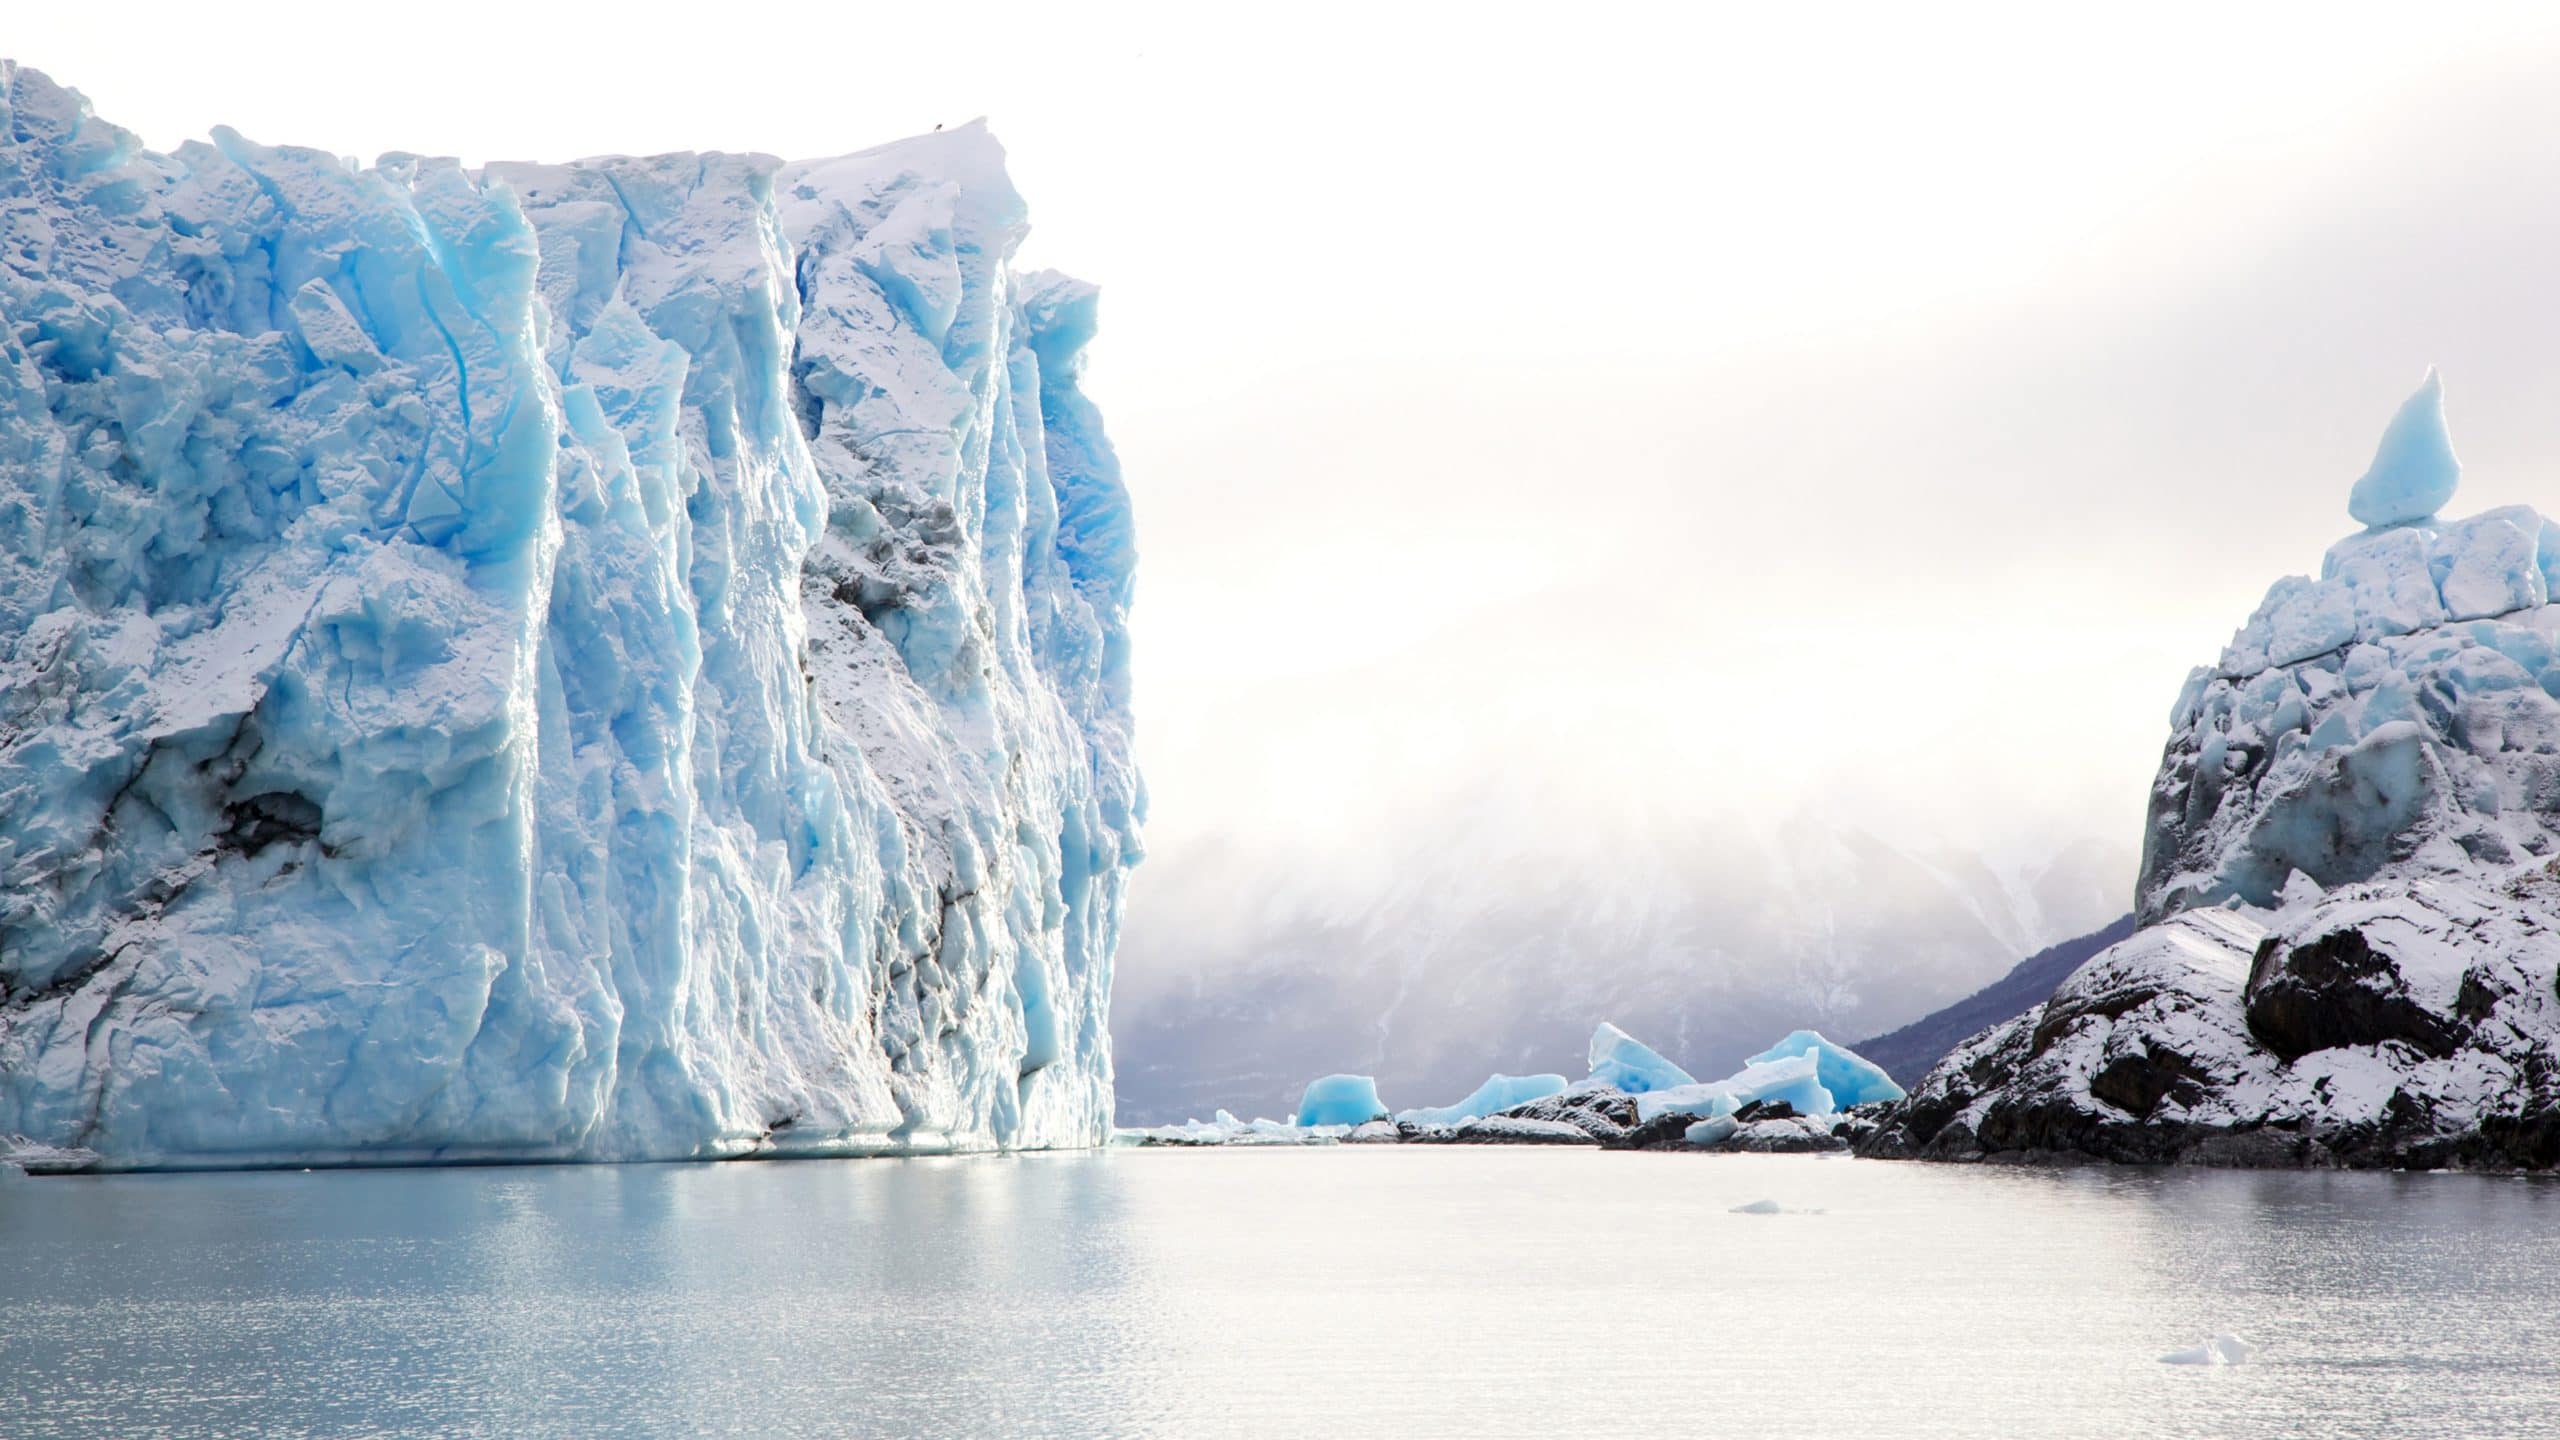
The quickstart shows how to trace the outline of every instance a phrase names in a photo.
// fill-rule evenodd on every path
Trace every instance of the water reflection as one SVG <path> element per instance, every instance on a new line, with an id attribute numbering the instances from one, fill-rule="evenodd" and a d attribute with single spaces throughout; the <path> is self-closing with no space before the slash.
<path id="1" fill-rule="evenodd" d="M 1960 1169 L 1782 1158 L 1392 1150 L 113 1178 L 0 1185 L 0 1432 L 13 1436 L 335 1433 L 583 1434 L 1784 1435 L 2560 1433 L 2560 1186 L 2455 1176 Z M 2215 1330 L 2242 1330 L 2266 1348 L 2249 1367 L 2199 1374 L 2154 1360 Z M 1757 1199 L 1800 1213 L 1732 1214 Z"/>

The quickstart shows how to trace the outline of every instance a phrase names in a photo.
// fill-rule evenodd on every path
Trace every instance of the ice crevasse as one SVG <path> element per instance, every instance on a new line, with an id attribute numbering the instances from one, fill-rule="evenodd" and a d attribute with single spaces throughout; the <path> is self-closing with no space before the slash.
<path id="1" fill-rule="evenodd" d="M 825 162 L 698 154 L 481 168 L 394 154 L 371 168 L 226 132 L 158 155 L 37 72 L 0 64 L 0 1137 L 110 1167 L 502 1158 L 618 1159 L 1093 1144 L 1108 1133 L 1110 969 L 1145 802 L 1131 757 L 1126 616 L 1136 552 L 1117 461 L 1079 378 L 1097 299 L 1081 282 L 1012 268 L 1026 218 L 994 138 L 977 124 Z"/>

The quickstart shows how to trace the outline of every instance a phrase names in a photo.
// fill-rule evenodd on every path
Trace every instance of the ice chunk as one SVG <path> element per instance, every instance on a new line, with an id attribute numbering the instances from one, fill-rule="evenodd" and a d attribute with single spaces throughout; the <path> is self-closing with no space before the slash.
<path id="1" fill-rule="evenodd" d="M 2361 532 L 2333 545 L 2324 560 L 2323 578 L 2343 582 L 2354 603 L 2357 639 L 2372 641 L 2441 623 L 2445 618 L 2443 601 L 2430 567 L 2429 544 L 2433 532 L 2416 528 Z"/>
<path id="2" fill-rule="evenodd" d="M 1450 1106 L 1413 1108 L 1397 1114 L 1396 1120 L 1416 1125 L 1452 1125 L 1564 1092 L 1567 1082 L 1563 1076 L 1554 1074 L 1514 1076 L 1495 1073 L 1466 1097 Z"/>
<path id="3" fill-rule="evenodd" d="M 1687 1144 L 1701 1146 L 1719 1145 L 1734 1135 L 1738 1123 L 1728 1115 L 1719 1115 L 1696 1121 L 1684 1130 L 1683 1137 Z"/>
<path id="4" fill-rule="evenodd" d="M 2436 371 L 2430 368 L 2420 388 L 2404 403 L 2386 429 L 2369 470 L 2353 485 L 2349 506 L 2352 517 L 2373 528 L 2424 521 L 2437 513 L 2454 495 L 2461 470 L 2449 440 L 2442 408 L 2441 385 Z"/>
<path id="5" fill-rule="evenodd" d="M 1720 1081 L 1690 1083 L 1637 1094 L 1634 1100 L 1640 1122 L 1675 1113 L 1709 1117 L 1730 1115 L 1752 1102 L 1784 1102 L 1803 1115 L 1830 1114 L 1839 1104 L 1820 1080 L 1820 1045 L 1813 1032 L 1798 1032 L 1812 1037 L 1799 1053 L 1752 1060 L 1737 1074 Z M 1839 1053 L 1854 1060 L 1858 1058 L 1844 1050 Z"/>
<path id="6" fill-rule="evenodd" d="M 1731 1207 L 1728 1213 L 1750 1215 L 1775 1215 L 1785 1213 L 1784 1208 L 1773 1200 L 1763 1199 Z"/>
<path id="7" fill-rule="evenodd" d="M 1681 1114 L 1710 1117 L 1730 1114 L 1742 1102 L 1735 1099 L 1735 1087 L 1730 1081 L 1692 1083 L 1639 1094 L 1634 1098 L 1639 1122 L 1649 1121 L 1665 1114 Z"/>
<path id="8" fill-rule="evenodd" d="M 2196 1346 L 2168 1353 L 2159 1357 L 2161 1363 L 2175 1365 L 2214 1366 L 2238 1365 L 2246 1362 L 2255 1352 L 2256 1347 L 2240 1336 L 2228 1333 L 2221 1333 Z"/>
<path id="9" fill-rule="evenodd" d="M 1694 1077 L 1610 1023 L 1602 1022 L 1596 1029 L 1589 1046 L 1588 1061 L 1591 1077 L 1612 1084 L 1631 1095 L 1696 1084 Z"/>
<path id="10" fill-rule="evenodd" d="M 2437 574 L 2444 611 L 2455 620 L 2501 615 L 2541 605 L 2547 599 L 2546 582 L 2539 559 L 2544 520 L 2527 506 L 2493 510 L 2444 527 L 2431 551 L 2430 563 Z"/>
<path id="11" fill-rule="evenodd" d="M 1357 1126 L 1375 1119 L 1385 1118 L 1389 1112 L 1381 1102 L 1372 1076 L 1336 1074 L 1316 1079 L 1305 1088 L 1295 1122 L 1301 1126 L 1332 1125 Z"/>
<path id="12" fill-rule="evenodd" d="M 1845 1107 L 1904 1098 L 1905 1092 L 1882 1068 L 1814 1031 L 1798 1029 L 1747 1062 L 1754 1065 L 1779 1061 L 1814 1052 L 1818 1078 L 1835 1106 Z"/>
<path id="13" fill-rule="evenodd" d="M 1786 1103 L 1800 1115 L 1829 1115 L 1838 1107 L 1835 1098 L 1820 1079 L 1820 1049 L 1809 1044 L 1800 1054 L 1755 1060 L 1725 1083 L 1731 1089 L 1736 1110 L 1753 1103 Z"/>

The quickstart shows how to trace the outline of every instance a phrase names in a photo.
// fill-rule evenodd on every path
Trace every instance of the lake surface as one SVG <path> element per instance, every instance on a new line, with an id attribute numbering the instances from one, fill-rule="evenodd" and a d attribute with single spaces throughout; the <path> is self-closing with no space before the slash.
<path id="1" fill-rule="evenodd" d="M 2560 1183 L 2465 1176 L 2011 1171 L 1810 1158 L 1505 1149 L 1344 1149 L 1315 1151 L 1133 1152 L 932 1160 L 109 1177 L 0 1182 L 0 1435 L 881 1435 L 1400 1436 L 2560 1435 Z M 2253 1364 L 2198 1370 L 2156 1360 L 2222 1329 L 2262 1345 Z M 1813 1213 L 1735 1214 L 1758 1200 Z"/>

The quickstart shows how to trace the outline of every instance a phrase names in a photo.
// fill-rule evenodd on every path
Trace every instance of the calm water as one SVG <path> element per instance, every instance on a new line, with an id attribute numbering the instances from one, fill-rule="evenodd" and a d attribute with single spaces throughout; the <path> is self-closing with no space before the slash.
<path id="1" fill-rule="evenodd" d="M 134 1177 L 0 1183 L 0 1435 L 483 1434 L 1402 1436 L 2560 1434 L 2560 1184 L 2450 1176 L 1990 1171 L 1819 1159 L 1477 1149 L 1098 1154 L 955 1160 Z M 2221 1371 L 2161 1366 L 2155 1357 L 2218 1330 L 2240 1330 L 2264 1346 L 2257 1363 Z M 1756 1200 L 1823 1213 L 1733 1214 Z"/>

